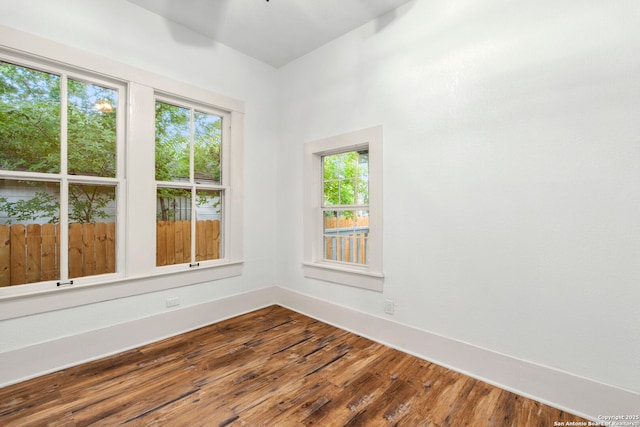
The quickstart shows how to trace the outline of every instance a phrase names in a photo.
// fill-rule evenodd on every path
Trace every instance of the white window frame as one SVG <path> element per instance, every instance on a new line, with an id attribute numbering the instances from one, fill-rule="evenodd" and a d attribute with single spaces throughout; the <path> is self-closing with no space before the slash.
<path id="1" fill-rule="evenodd" d="M 198 190 L 209 190 L 220 191 L 222 197 L 221 244 L 222 258 L 214 260 L 195 261 L 196 247 L 196 237 L 195 233 L 196 225 L 196 211 L 195 206 L 191 206 L 191 247 L 192 261 L 177 264 L 162 266 L 156 266 L 159 271 L 170 272 L 183 271 L 195 268 L 224 264 L 230 262 L 227 234 L 230 231 L 228 227 L 229 221 L 227 221 L 231 214 L 230 203 L 227 203 L 227 195 L 230 188 L 228 184 L 230 177 L 230 162 L 227 154 L 230 148 L 230 129 L 231 115 L 227 112 L 219 110 L 214 107 L 190 101 L 182 98 L 161 93 L 156 93 L 155 102 L 160 102 L 172 105 L 192 111 L 202 112 L 220 117 L 222 121 L 220 150 L 221 156 L 221 169 L 220 184 L 196 184 L 193 173 L 193 144 L 191 147 L 190 182 L 168 181 L 156 181 L 156 195 L 159 188 L 177 188 L 190 190 L 192 193 Z"/>
<path id="2" fill-rule="evenodd" d="M 304 187 L 303 210 L 304 234 L 303 273 L 305 277 L 382 292 L 384 277 L 382 267 L 382 150 L 383 130 L 381 125 L 305 143 L 304 148 Z M 364 149 L 369 149 L 369 223 L 368 246 L 368 265 L 355 264 L 326 260 L 324 256 L 323 221 L 323 156 Z"/>
<path id="3" fill-rule="evenodd" d="M 0 178 L 16 180 L 49 182 L 59 184 L 59 211 L 60 223 L 68 226 L 61 226 L 59 240 L 60 244 L 59 265 L 60 275 L 59 279 L 17 285 L 0 288 L 0 296 L 9 296 L 51 290 L 70 285 L 89 285 L 123 278 L 125 269 L 124 265 L 125 261 L 124 246 L 121 241 L 125 234 L 126 191 L 125 168 L 125 145 L 127 84 L 121 81 L 48 61 L 38 61 L 26 55 L 18 55 L 8 52 L 0 51 L 0 60 L 7 63 L 59 76 L 60 80 L 60 173 L 46 173 L 22 171 L 0 171 Z M 67 83 L 69 79 L 87 84 L 91 84 L 116 90 L 118 94 L 116 137 L 116 177 L 103 177 L 68 174 L 68 167 L 67 102 L 68 104 Z M 116 195 L 116 243 L 115 252 L 116 271 L 111 273 L 71 278 L 68 277 L 69 215 L 68 187 L 75 184 L 86 185 L 103 185 L 115 187 Z"/>
<path id="4" fill-rule="evenodd" d="M 124 134 L 127 142 L 118 159 L 124 161 L 124 169 L 120 169 L 126 178 L 118 188 L 118 213 L 123 215 L 124 220 L 118 220 L 118 253 L 124 258 L 118 261 L 118 276 L 95 276 L 90 280 L 74 281 L 73 286 L 34 288 L 27 284 L 0 288 L 0 320 L 8 319 L 149 293 L 243 275 L 243 178 L 244 102 L 222 95 L 105 57 L 0 25 L 0 56 L 9 62 L 22 64 L 46 71 L 46 67 L 62 68 L 108 81 L 125 82 L 127 91 L 120 100 L 127 102 L 121 111 L 126 111 Z M 225 260 L 187 271 L 169 271 L 156 268 L 155 243 L 155 212 L 155 97 L 158 92 L 212 107 L 229 115 L 226 127 L 229 140 L 226 191 Z M 7 175 L 22 178 L 18 172 Z"/>

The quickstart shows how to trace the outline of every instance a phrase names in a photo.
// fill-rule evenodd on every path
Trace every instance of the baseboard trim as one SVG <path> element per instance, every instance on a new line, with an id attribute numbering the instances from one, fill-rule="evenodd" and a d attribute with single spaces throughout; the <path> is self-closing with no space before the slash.
<path id="1" fill-rule="evenodd" d="M 448 338 L 388 319 L 372 315 L 285 288 L 276 287 L 276 299 L 279 305 L 365 337 L 485 382 L 567 412 L 598 422 L 598 416 L 625 414 L 636 414 L 640 405 L 640 394 L 519 359 Z"/>
<path id="2" fill-rule="evenodd" d="M 223 298 L 198 305 L 169 310 L 160 314 L 123 323 L 6 352 L 0 354 L 0 388 L 49 373 L 122 352 L 183 333 L 274 304 L 276 288 L 270 287 Z"/>
<path id="3" fill-rule="evenodd" d="M 369 314 L 288 289 L 276 286 L 239 294 L 193 306 L 170 310 L 164 313 L 7 352 L 0 353 L 0 388 L 66 368 L 132 349 L 274 304 L 282 306 L 472 377 L 562 410 L 598 422 L 598 416 L 625 414 L 636 414 L 640 404 L 640 394 L 543 366 L 458 341 L 388 319 Z"/>

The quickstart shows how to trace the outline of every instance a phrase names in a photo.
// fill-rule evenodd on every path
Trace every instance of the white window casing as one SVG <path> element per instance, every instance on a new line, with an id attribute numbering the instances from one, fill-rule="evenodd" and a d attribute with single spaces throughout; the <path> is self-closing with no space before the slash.
<path id="1" fill-rule="evenodd" d="M 41 283 L 0 287 L 0 320 L 108 300 L 241 275 L 243 260 L 243 212 L 243 102 L 87 52 L 5 27 L 0 26 L 0 60 L 44 71 L 61 72 L 80 81 L 116 87 L 120 90 L 118 100 L 123 123 L 118 125 L 118 139 L 125 142 L 117 145 L 117 176 L 113 178 L 60 176 L 59 180 L 68 179 L 78 183 L 102 183 L 116 186 L 117 208 L 117 272 L 113 274 L 79 278 L 72 286 L 57 287 L 55 283 Z M 155 158 L 155 98 L 157 94 L 178 98 L 219 111 L 224 115 L 226 162 L 222 172 L 226 174 L 221 185 L 224 189 L 225 241 L 224 259 L 204 263 L 198 269 L 171 271 L 156 268 L 155 249 L 156 184 L 154 172 Z M 38 173 L 0 171 L 0 178 L 21 179 L 38 178 Z M 52 174 L 48 174 L 39 179 L 50 179 Z"/>
<path id="2" fill-rule="evenodd" d="M 368 128 L 306 143 L 304 147 L 304 187 L 303 206 L 304 236 L 303 271 L 305 277 L 363 288 L 381 292 L 384 280 L 382 265 L 382 143 L 383 134 L 382 125 Z M 364 265 L 336 262 L 323 259 L 323 212 L 322 208 L 323 192 L 323 180 L 322 157 L 326 155 L 368 149 L 369 153 L 369 173 L 368 177 L 369 193 L 369 208 L 368 262 Z"/>
<path id="3" fill-rule="evenodd" d="M 72 284 L 81 286 L 123 279 L 126 264 L 123 240 L 125 235 L 126 189 L 125 156 L 127 89 L 127 83 L 120 80 L 61 64 L 4 49 L 0 45 L 0 61 L 20 67 L 59 76 L 60 96 L 59 122 L 60 156 L 58 172 L 50 173 L 8 170 L 0 170 L 0 177 L 8 180 L 58 183 L 59 187 L 59 214 L 60 223 L 58 239 L 60 248 L 58 255 L 58 266 L 61 277 L 51 280 L 0 287 L 0 298 L 4 296 L 16 296 L 49 290 L 56 290 Z M 73 174 L 68 171 L 68 152 L 69 144 L 67 128 L 67 107 L 68 103 L 67 82 L 70 80 L 90 85 L 95 85 L 113 90 L 118 94 L 116 107 L 117 115 L 115 154 L 116 173 L 113 177 Z M 113 187 L 115 191 L 115 218 L 116 225 L 115 272 L 68 278 L 69 267 L 69 210 L 69 185 L 93 185 Z"/>
<path id="4" fill-rule="evenodd" d="M 223 255 L 220 259 L 201 261 L 195 261 L 196 248 L 195 222 L 195 206 L 191 210 L 191 220 L 192 234 L 190 250 L 193 260 L 175 264 L 162 266 L 156 266 L 159 272 L 175 272 L 188 270 L 192 268 L 198 268 L 225 264 L 229 262 L 234 254 L 230 250 L 231 239 L 227 238 L 231 230 L 230 226 L 233 207 L 229 193 L 231 189 L 229 183 L 232 176 L 231 165 L 231 146 L 232 124 L 231 113 L 163 93 L 156 93 L 155 101 L 190 110 L 208 114 L 221 118 L 221 158 L 220 162 L 221 174 L 220 183 L 198 184 L 194 178 L 193 172 L 193 144 L 191 144 L 191 169 L 189 182 L 163 181 L 156 181 L 156 190 L 162 188 L 179 188 L 191 191 L 193 195 L 198 190 L 208 190 L 220 192 L 222 205 L 221 212 L 221 235 L 220 250 Z"/>

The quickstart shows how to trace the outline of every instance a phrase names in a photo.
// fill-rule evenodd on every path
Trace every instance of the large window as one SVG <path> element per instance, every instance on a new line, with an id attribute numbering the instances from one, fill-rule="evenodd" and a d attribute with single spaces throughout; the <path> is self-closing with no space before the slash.
<path id="1" fill-rule="evenodd" d="M 156 118 L 155 175 L 157 184 L 156 241 L 156 266 L 187 264 L 191 267 L 201 266 L 201 262 L 223 259 L 225 255 L 224 236 L 226 177 L 226 136 L 223 125 L 228 119 L 228 115 L 210 108 L 172 99 L 158 98 L 156 102 Z"/>
<path id="2" fill-rule="evenodd" d="M 383 282 L 382 265 L 382 127 L 375 127 L 311 142 L 305 144 L 304 247 L 304 273 L 307 277 L 381 291 Z"/>
<path id="3" fill-rule="evenodd" d="M 0 320 L 242 275 L 243 185 L 243 102 L 83 51 L 0 26 Z"/>
<path id="4" fill-rule="evenodd" d="M 0 287 L 38 283 L 52 283 L 62 286 L 80 278 L 116 273 L 119 269 L 119 252 L 118 211 L 122 207 L 123 169 L 124 86 L 120 83 L 61 69 L 0 61 Z"/>

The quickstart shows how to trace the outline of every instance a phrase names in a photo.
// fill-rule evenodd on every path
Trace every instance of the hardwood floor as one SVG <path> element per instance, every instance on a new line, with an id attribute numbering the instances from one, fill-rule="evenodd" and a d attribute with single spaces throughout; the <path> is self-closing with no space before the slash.
<path id="1" fill-rule="evenodd" d="M 0 389 L 0 426 L 113 426 L 117 425 L 146 426 L 296 426 L 300 425 L 341 426 L 551 426 L 556 422 L 585 421 L 580 418 L 500 389 L 278 306 L 272 306 L 143 347 Z"/>

